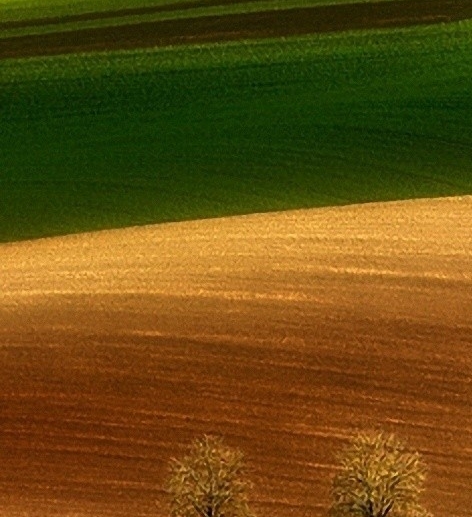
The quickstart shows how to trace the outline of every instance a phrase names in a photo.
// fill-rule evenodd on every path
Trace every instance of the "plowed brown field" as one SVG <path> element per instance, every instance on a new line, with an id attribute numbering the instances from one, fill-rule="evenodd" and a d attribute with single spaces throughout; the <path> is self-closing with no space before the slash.
<path id="1" fill-rule="evenodd" d="M 287 212 L 152 226 L 0 245 L 0 506 L 3 516 L 167 516 L 164 482 L 169 456 L 182 454 L 190 440 L 204 432 L 224 434 L 227 443 L 245 450 L 255 485 L 252 504 L 258 516 L 325 516 L 335 453 L 355 427 L 392 430 L 422 452 L 431 469 L 423 501 L 437 517 L 469 517 L 472 496 L 472 196 Z"/>
<path id="2" fill-rule="evenodd" d="M 297 8 L 235 14 L 204 16 L 193 18 L 163 20 L 50 33 L 0 38 L 0 58 L 22 57 L 92 51 L 141 48 L 159 46 L 246 39 L 290 36 L 349 30 L 397 27 L 455 21 L 472 18 L 472 0 L 393 0 L 388 2 L 371 2 L 329 5 L 309 8 Z M 58 23 L 62 20 L 55 18 L 50 20 L 24 20 L 20 25 L 15 22 L 4 22 L 0 27 L 7 28 L 22 26 L 48 25 Z M 108 12 L 101 17 L 106 18 L 128 15 L 128 10 Z M 90 14 L 89 19 L 96 19 L 98 15 Z"/>

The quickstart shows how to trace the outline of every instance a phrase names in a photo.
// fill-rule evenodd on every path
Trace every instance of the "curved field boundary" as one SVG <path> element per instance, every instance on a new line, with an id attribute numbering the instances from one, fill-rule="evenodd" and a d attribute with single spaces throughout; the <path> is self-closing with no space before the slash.
<path id="1" fill-rule="evenodd" d="M 5 38 L 0 41 L 0 59 L 94 51 L 108 51 L 112 50 L 247 39 L 290 36 L 350 30 L 397 27 L 455 21 L 472 18 L 472 3 L 468 0 L 397 0 L 390 2 L 346 4 L 323 6 L 312 8 L 297 8 L 280 11 L 267 11 L 230 15 L 207 16 L 189 19 L 176 19 L 100 28 Z"/>

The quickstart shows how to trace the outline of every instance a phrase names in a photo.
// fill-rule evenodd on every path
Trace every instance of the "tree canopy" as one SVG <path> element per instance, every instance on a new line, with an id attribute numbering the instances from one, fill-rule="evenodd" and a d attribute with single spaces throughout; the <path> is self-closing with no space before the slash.
<path id="1" fill-rule="evenodd" d="M 253 485 L 244 478 L 246 471 L 243 459 L 243 454 L 238 450 L 225 446 L 221 438 L 208 436 L 195 440 L 191 447 L 189 454 L 181 460 L 172 459 L 170 466 L 170 476 L 167 489 L 171 499 L 171 517 L 252 517 L 248 502 L 247 491 Z"/>
<path id="2" fill-rule="evenodd" d="M 392 434 L 388 434 L 381 433 L 362 433 L 355 436 L 339 456 L 340 465 L 339 470 L 334 478 L 331 493 L 333 500 L 330 510 L 330 517 L 429 517 L 427 510 L 421 506 L 419 499 L 426 473 L 426 468 L 418 452 L 411 452 Z"/>

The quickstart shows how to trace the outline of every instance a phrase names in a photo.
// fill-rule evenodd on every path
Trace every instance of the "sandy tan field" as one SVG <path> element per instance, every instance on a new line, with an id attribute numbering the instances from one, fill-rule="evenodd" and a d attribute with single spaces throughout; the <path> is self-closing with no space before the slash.
<path id="1" fill-rule="evenodd" d="M 126 229 L 0 245 L 0 510 L 3 516 L 167 516 L 166 500 L 163 488 L 169 457 L 182 454 L 190 440 L 204 432 L 220 434 L 246 453 L 255 487 L 251 499 L 258 517 L 320 517 L 326 515 L 335 453 L 354 429 L 382 428 L 393 431 L 420 451 L 431 468 L 423 501 L 436 517 L 470 517 L 472 493 L 472 196 L 265 214 Z"/>

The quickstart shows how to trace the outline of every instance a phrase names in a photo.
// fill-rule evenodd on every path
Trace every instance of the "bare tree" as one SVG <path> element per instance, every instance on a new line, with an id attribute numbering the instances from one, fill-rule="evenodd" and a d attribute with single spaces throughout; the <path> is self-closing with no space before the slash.
<path id="1" fill-rule="evenodd" d="M 221 438 L 205 436 L 201 439 L 197 439 L 192 445 L 189 454 L 181 460 L 172 459 L 170 466 L 170 478 L 168 484 L 168 490 L 171 500 L 171 517 L 253 517 L 248 505 L 247 491 L 253 485 L 248 481 L 244 479 L 245 471 L 243 455 L 240 451 L 226 447 Z"/>
<path id="2" fill-rule="evenodd" d="M 351 443 L 340 455 L 340 469 L 334 479 L 331 493 L 333 501 L 330 511 L 330 517 L 428 517 L 431 515 L 420 505 L 419 496 L 423 490 L 422 486 L 425 478 L 426 470 L 418 452 L 409 452 L 395 436 L 382 433 L 361 433 L 352 439 Z"/>

